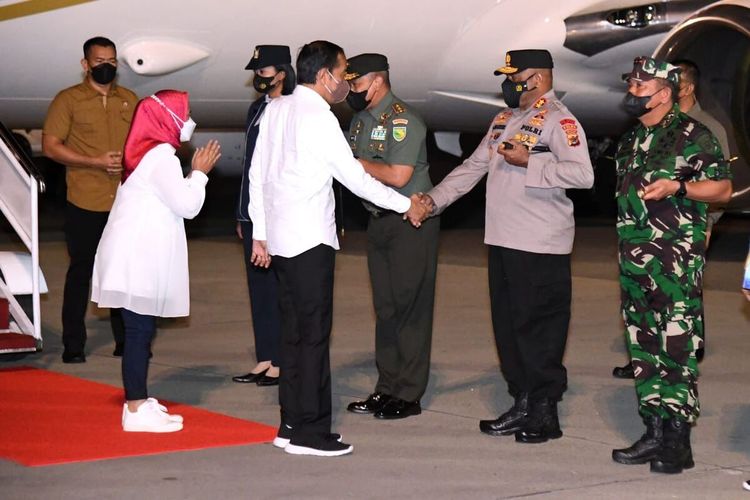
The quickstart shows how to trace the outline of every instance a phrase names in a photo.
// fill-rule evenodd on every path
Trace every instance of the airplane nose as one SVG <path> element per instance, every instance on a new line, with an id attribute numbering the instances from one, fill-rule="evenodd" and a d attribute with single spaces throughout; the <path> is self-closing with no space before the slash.
<path id="1" fill-rule="evenodd" d="M 127 65 L 137 74 L 147 76 L 165 75 L 183 69 L 196 63 L 208 57 L 211 52 L 184 41 L 156 39 L 140 39 L 126 44 L 120 51 Z"/>

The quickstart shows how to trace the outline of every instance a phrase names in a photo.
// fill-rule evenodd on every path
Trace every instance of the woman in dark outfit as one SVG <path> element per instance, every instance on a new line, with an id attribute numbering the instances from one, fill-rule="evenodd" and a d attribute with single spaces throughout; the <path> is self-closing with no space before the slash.
<path id="1" fill-rule="evenodd" d="M 280 336 L 280 315 L 278 305 L 278 284 L 273 268 L 265 268 L 254 266 L 250 261 L 252 250 L 252 224 L 248 212 L 249 194 L 248 179 L 249 170 L 259 130 L 259 124 L 267 104 L 273 99 L 285 95 L 291 94 L 296 84 L 296 76 L 292 66 L 289 47 L 276 45 L 260 45 L 255 48 L 253 57 L 245 69 L 254 71 L 253 87 L 262 95 L 250 107 L 248 111 L 246 130 L 246 143 L 243 174 L 237 211 L 237 234 L 243 241 L 245 263 L 250 297 L 257 363 L 255 367 L 247 374 L 235 376 L 231 380 L 240 383 L 254 383 L 260 386 L 278 385 Z"/>

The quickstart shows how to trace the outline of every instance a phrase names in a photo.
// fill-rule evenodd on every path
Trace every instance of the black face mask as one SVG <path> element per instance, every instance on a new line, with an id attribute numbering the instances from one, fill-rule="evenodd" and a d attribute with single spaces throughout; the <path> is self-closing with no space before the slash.
<path id="1" fill-rule="evenodd" d="M 528 79 L 524 82 L 514 82 L 509 79 L 511 78 L 507 78 L 502 84 L 502 92 L 505 103 L 511 108 L 518 108 L 520 104 L 521 95 L 528 90 Z"/>
<path id="2" fill-rule="evenodd" d="M 366 100 L 366 96 L 369 90 L 370 89 L 365 90 L 360 92 L 356 92 L 350 91 L 347 96 L 346 100 L 348 104 L 355 112 L 359 112 L 365 110 L 372 100 Z"/>
<path id="3" fill-rule="evenodd" d="M 263 77 L 256 74 L 253 79 L 253 86 L 257 92 L 265 94 L 271 91 L 278 84 L 271 85 L 272 80 L 275 78 L 275 75 L 270 77 Z"/>
<path id="4" fill-rule="evenodd" d="M 117 70 L 116 66 L 109 63 L 103 63 L 91 68 L 91 75 L 94 81 L 99 84 L 104 85 L 111 83 L 115 79 Z"/>
<path id="5" fill-rule="evenodd" d="M 625 111 L 630 115 L 637 118 L 642 116 L 651 110 L 647 105 L 656 93 L 648 96 L 636 96 L 629 92 L 627 92 L 623 100 L 623 106 Z"/>

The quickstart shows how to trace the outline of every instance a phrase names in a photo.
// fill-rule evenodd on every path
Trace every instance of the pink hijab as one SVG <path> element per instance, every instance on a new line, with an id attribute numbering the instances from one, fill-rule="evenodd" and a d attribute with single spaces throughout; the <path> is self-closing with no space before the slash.
<path id="1" fill-rule="evenodd" d="M 123 184 L 140 163 L 144 155 L 154 147 L 160 144 L 167 143 L 176 148 L 180 146 L 180 127 L 173 118 L 165 107 L 169 108 L 179 118 L 186 122 L 188 118 L 189 102 L 188 93 L 176 90 L 161 90 L 154 94 L 159 101 L 150 96 L 143 99 L 137 105 L 129 132 L 124 146 L 122 180 Z"/>

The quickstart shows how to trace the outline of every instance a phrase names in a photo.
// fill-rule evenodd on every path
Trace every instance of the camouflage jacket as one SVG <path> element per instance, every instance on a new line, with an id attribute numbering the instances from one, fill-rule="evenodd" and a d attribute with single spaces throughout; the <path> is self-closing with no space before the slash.
<path id="1" fill-rule="evenodd" d="M 705 236 L 707 203 L 671 196 L 658 200 L 643 201 L 638 195 L 640 189 L 660 178 L 692 182 L 706 180 L 722 180 L 731 178 L 729 166 L 723 157 L 719 143 L 706 127 L 679 111 L 676 104 L 657 126 L 649 127 L 639 124 L 623 136 L 619 143 L 616 155 L 617 183 L 616 194 L 618 210 L 617 230 L 620 240 L 633 244 L 660 241 L 661 245 L 645 245 L 657 252 L 665 246 L 686 244 L 699 247 L 691 250 L 702 252 Z"/>

